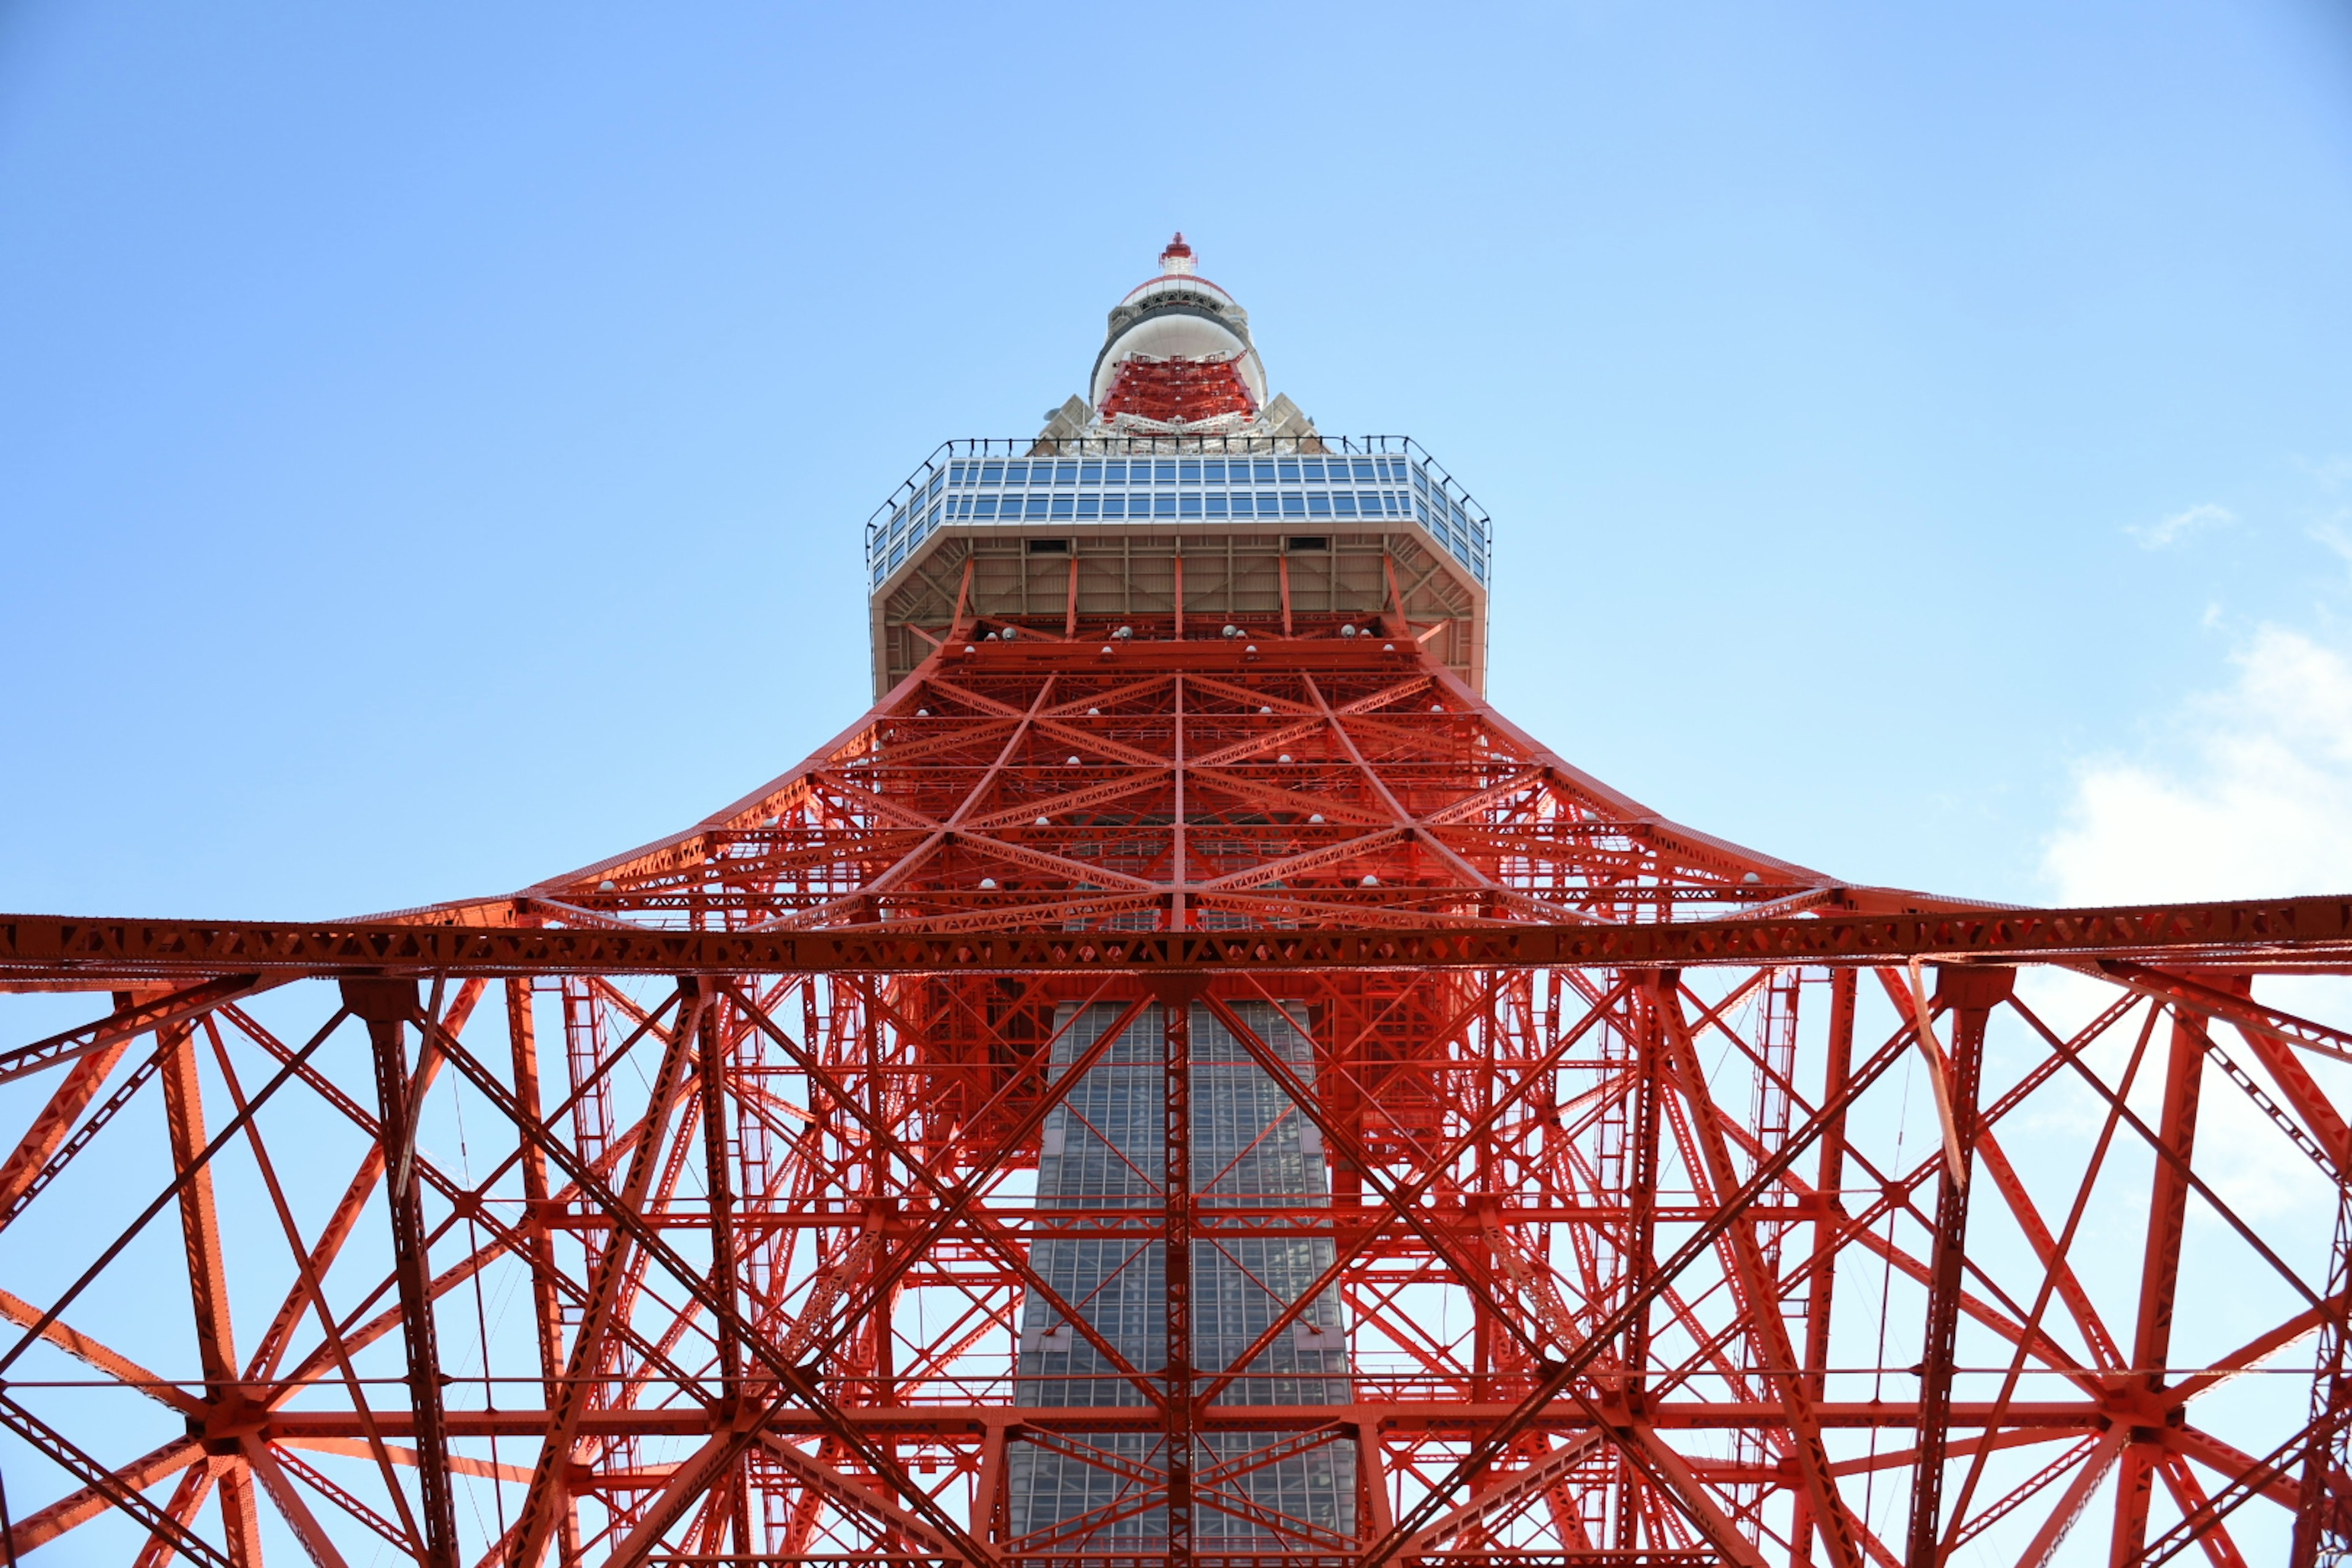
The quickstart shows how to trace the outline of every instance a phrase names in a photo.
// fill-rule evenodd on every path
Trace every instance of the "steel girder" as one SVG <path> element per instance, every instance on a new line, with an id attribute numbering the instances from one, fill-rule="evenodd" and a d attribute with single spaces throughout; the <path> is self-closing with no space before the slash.
<path id="1" fill-rule="evenodd" d="M 2352 899 L 2083 911 L 1995 910 L 1844 883 L 1673 824 L 1555 758 L 1416 649 L 1412 628 L 1181 642 L 1054 625 L 961 627 L 873 712 L 793 773 L 683 833 L 499 900 L 309 926 L 15 918 L 0 921 L 0 984 L 114 992 L 99 1018 L 0 1055 L 16 1142 L 0 1163 L 8 1551 L 22 1556 L 76 1532 L 133 1557 L 509 1563 L 897 1562 L 1087 1568 L 1242 1559 L 1268 1567 L 1938 1562 L 1963 1547 L 2015 1561 L 2314 1558 L 2340 1545 L 2347 1517 L 2340 1173 L 2352 1154 L 2340 1080 L 2352 1034 L 2281 1007 L 2273 979 L 2347 963 Z M 1182 1174 L 1184 1007 L 1163 1009 L 1171 1152 L 1147 1231 L 1181 1257 L 1319 1240 L 1334 1261 L 1226 1364 L 1195 1364 L 1175 1310 L 1166 1357 L 1133 1366 L 1030 1263 L 1040 1129 L 1086 1067 L 1049 1073 L 1055 1033 L 1094 1002 L 1133 1026 L 1147 1003 L 1192 997 L 1250 1051 L 1328 1163 L 1329 1199 L 1204 1203 Z M 1027 1300 L 1090 1335 L 1137 1397 L 1114 1407 L 1018 1403 L 1012 1358 Z M 1328 1290 L 1344 1303 L 1349 1402 L 1272 1405 L 1241 1373 Z M 1114 1475 L 1115 1501 L 1045 1539 L 1012 1535 L 1007 1458 L 1026 1447 Z M 1337 1443 L 1353 1453 L 1352 1537 L 1269 1511 L 1245 1479 L 1282 1456 Z M 1303 1021 L 1311 1074 L 1256 1041 L 1236 1004 L 1274 1001 Z M 1139 1246 L 1135 1211 L 1063 1206 L 1052 1234 Z M 1177 1523 L 1164 1550 L 1112 1552 L 1087 1532 L 1156 1507 Z M 1221 1552 L 1200 1521 L 1246 1519 L 1263 1549 Z M 1100 1446 L 1118 1431 L 1150 1435 L 1171 1470 Z"/>

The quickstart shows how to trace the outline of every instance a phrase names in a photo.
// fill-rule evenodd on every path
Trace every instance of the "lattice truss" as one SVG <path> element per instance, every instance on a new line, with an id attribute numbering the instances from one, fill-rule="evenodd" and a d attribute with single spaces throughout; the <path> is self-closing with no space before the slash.
<path id="1" fill-rule="evenodd" d="M 2341 1109 L 2352 1035 L 2282 1010 L 2251 965 L 1926 963 L 1897 959 L 1832 966 L 729 974 L 174 975 L 118 997 L 118 1018 L 0 1056 L 14 1150 L 0 1165 L 1 1422 L 11 1552 L 33 1561 L 422 1563 L 878 1562 L 1097 1568 L 1816 1563 L 2274 1561 L 2331 1546 L 2345 1519 Z M 1559 762 L 1411 647 L 1321 634 L 1260 661 L 1235 638 L 1150 648 L 1098 636 L 986 643 L 975 626 L 803 767 L 679 837 L 445 919 L 665 931 L 1114 931 L 1548 925 L 1786 914 L 1874 896 L 1668 823 Z M 1165 1121 L 1110 1205 L 1039 1198 L 1040 1152 L 1076 1133 L 1088 1073 L 1118 1048 L 1166 1068 Z M 1193 1159 L 1188 1032 L 1213 1028 L 1262 1110 L 1214 1147 L 1302 1150 L 1319 1179 L 1250 1194 Z M 1079 1290 L 1157 1257 L 1166 1345 L 1142 1357 Z M 1040 1394 L 1021 1336 L 1044 1322 L 1087 1350 L 1100 1394 L 1063 1405 Z M 1087 1505 L 1052 1517 L 1013 1506 L 1014 1478 L 1052 1471 Z M 1199 1332 L 1208 1279 L 1247 1307 L 1248 1342 Z M 1109 1247 L 1111 1262 L 1047 1279 L 1032 1254 L 1042 1240 Z"/>

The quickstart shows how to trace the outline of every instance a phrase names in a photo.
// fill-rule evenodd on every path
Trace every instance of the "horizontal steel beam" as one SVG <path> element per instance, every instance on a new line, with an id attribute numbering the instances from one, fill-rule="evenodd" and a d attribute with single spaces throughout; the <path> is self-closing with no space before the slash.
<path id="1" fill-rule="evenodd" d="M 1943 909 L 1890 913 L 1823 910 L 1780 918 L 1614 925 L 1543 925 L 1255 931 L 908 933 L 874 930 L 817 933 L 629 931 L 386 921 L 307 922 L 156 921 L 0 915 L 0 986 L 128 984 L 230 975 L 455 974 L 459 975 L 844 973 L 1603 968 L 1773 964 L 1864 965 L 1920 957 L 2000 962 L 2126 959 L 2259 969 L 2352 967 L 2352 895 L 2264 900 L 2076 909 Z M 478 921 L 499 906 L 469 907 L 463 918 Z"/>
<path id="2" fill-rule="evenodd" d="M 1165 1419 L 1153 1406 L 1040 1406 L 973 1404 L 845 1407 L 843 1418 L 875 1436 L 956 1438 L 978 1436 L 992 1426 L 1072 1432 L 1159 1431 Z M 1201 1431 L 1286 1431 L 1338 1425 L 1404 1433 L 1461 1434 L 1480 1431 L 1511 1418 L 1517 1406 L 1504 1403 L 1413 1401 L 1293 1405 L 1217 1405 L 1200 1412 Z M 2102 1430 L 2114 1415 L 2090 1400 L 2060 1401 L 1956 1402 L 1951 1407 L 1953 1427 L 1979 1429 L 1997 1416 L 2000 1430 Z M 583 1436 L 696 1436 L 728 1429 L 726 1414 L 691 1406 L 593 1410 L 582 1416 Z M 1787 1423 L 1784 1407 L 1769 1403 L 1668 1401 L 1653 1405 L 1643 1417 L 1654 1427 L 1676 1429 L 1780 1429 Z M 274 1442 L 363 1438 L 367 1430 L 356 1412 L 303 1410 L 272 1412 L 260 1435 Z M 452 1436 L 525 1437 L 544 1434 L 550 1413 L 529 1407 L 499 1410 L 450 1409 L 443 1416 Z M 1914 1428 L 1920 1418 L 1916 1403 L 1891 1401 L 1822 1403 L 1815 1407 L 1822 1426 L 1843 1429 Z M 815 1414 L 786 1406 L 765 1419 L 764 1429 L 784 1436 L 818 1435 L 826 1429 Z M 1533 1423 L 1538 1430 L 1588 1430 L 1594 1424 L 1574 1403 L 1563 1399 Z M 411 1436 L 414 1417 L 394 1406 L 371 1411 L 376 1429 L 388 1437 Z"/>

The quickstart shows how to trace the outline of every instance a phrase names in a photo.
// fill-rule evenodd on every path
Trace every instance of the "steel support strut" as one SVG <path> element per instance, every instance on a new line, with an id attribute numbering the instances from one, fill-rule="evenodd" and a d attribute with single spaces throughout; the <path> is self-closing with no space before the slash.
<path id="1" fill-rule="evenodd" d="M 2013 989 L 2014 971 L 2005 967 L 1969 968 L 1940 966 L 1937 995 L 1954 1017 L 1952 1051 L 1940 1062 L 1927 1016 L 1918 1018 L 1921 1047 L 1930 1055 L 1931 1069 L 1943 1074 L 1949 1158 L 1939 1173 L 1922 1361 L 1917 1449 L 1905 1568 L 1933 1568 L 1944 1560 L 1940 1526 L 1943 1472 L 1949 1447 L 1953 1375 L 1964 1271 L 1969 1179 L 1977 1133 L 1983 1048 L 1990 1012 Z"/>
<path id="2" fill-rule="evenodd" d="M 1162 1195 L 1165 1315 L 1165 1414 L 1162 1450 L 1166 1477 L 1167 1568 L 1191 1568 L 1194 1548 L 1193 1475 L 1196 1440 L 1192 1354 L 1192 1234 L 1194 1222 L 1192 1162 L 1192 1083 L 1191 1007 L 1199 986 L 1180 983 L 1158 987 L 1162 1012 L 1161 1059 L 1164 1107 Z"/>
<path id="3" fill-rule="evenodd" d="M 423 1512 L 425 1568 L 457 1568 L 457 1548 L 431 1270 L 415 1158 L 417 1111 L 404 1044 L 405 1024 L 417 1014 L 416 989 L 413 981 L 358 978 L 342 981 L 343 1003 L 368 1026 L 378 1099 L 386 1196 L 414 1423 L 419 1491 Z"/>

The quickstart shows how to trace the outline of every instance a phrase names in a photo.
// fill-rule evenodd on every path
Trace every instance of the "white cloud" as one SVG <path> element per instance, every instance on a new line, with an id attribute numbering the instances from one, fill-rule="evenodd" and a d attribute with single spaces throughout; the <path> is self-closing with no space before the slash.
<path id="1" fill-rule="evenodd" d="M 2307 530 L 2308 536 L 2336 555 L 2348 565 L 2352 565 L 2352 535 L 2347 533 L 2342 522 L 2352 518 L 2352 511 L 2338 512 L 2336 521 L 2317 523 Z"/>
<path id="2" fill-rule="evenodd" d="M 2229 689 L 2192 699 L 2178 717 L 2180 765 L 2117 759 L 2096 760 L 2080 768 L 2068 820 L 2045 847 L 2044 870 L 2061 904 L 2095 904 L 2149 899 L 2197 900 L 2352 890 L 2352 659 L 2293 630 L 2266 626 L 2232 658 L 2236 678 Z"/>
<path id="3" fill-rule="evenodd" d="M 2146 549 L 2154 550 L 2167 548 L 2184 540 L 2192 533 L 2213 528 L 2233 526 L 2238 521 L 2235 514 L 2215 503 L 2200 503 L 2147 525 L 2128 525 L 2124 531 Z"/>
<path id="4" fill-rule="evenodd" d="M 2284 627 L 2263 626 L 2232 657 L 2233 679 L 2224 689 L 2191 698 L 2174 717 L 2158 758 L 2095 760 L 2079 768 L 2066 822 L 2046 843 L 2043 868 L 2056 903 L 2073 905 L 2252 898 L 2352 890 L 2352 660 L 2345 651 Z M 2323 1235 L 2334 1190 L 2248 1100 L 2208 1077 L 2198 1157 L 2201 1170 L 2232 1208 L 2250 1221 L 2298 1216 L 2311 1221 L 2296 1236 Z M 2256 995 L 2275 1006 L 2340 1024 L 2352 1013 L 2352 984 L 2336 978 L 2269 976 L 2257 981 Z M 2087 1013 L 2091 983 L 2053 975 L 2030 990 L 2071 1016 Z M 2352 1085 L 2333 1064 L 2305 1057 L 2339 1106 Z"/>

